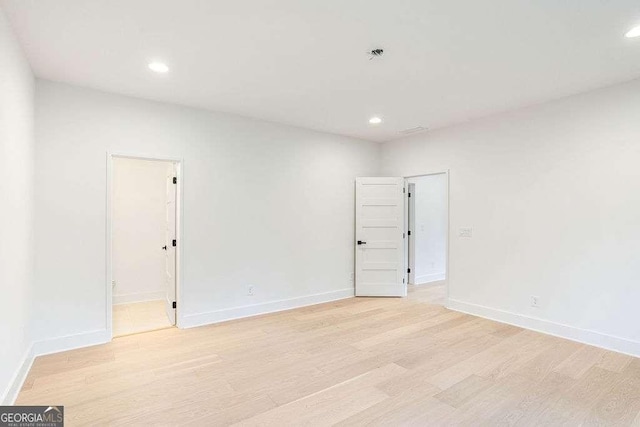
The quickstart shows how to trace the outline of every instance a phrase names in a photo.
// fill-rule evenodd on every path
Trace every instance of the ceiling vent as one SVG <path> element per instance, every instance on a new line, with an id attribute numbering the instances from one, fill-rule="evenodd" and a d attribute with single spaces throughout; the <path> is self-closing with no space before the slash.
<path id="1" fill-rule="evenodd" d="M 426 128 L 421 126 L 417 126 L 417 127 L 406 129 L 399 132 L 404 135 L 409 135 L 426 131 L 429 130 Z"/>

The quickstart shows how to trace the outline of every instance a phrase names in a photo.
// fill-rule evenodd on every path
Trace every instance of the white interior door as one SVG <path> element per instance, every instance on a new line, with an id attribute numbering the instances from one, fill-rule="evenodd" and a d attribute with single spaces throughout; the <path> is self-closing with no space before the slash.
<path id="1" fill-rule="evenodd" d="M 404 257 L 405 253 L 404 237 L 405 213 L 404 178 L 398 177 L 367 177 L 356 179 L 356 296 L 406 296 L 405 269 Z"/>
<path id="2" fill-rule="evenodd" d="M 172 325 L 176 324 L 176 312 L 174 305 L 176 298 L 176 207 L 176 193 L 177 185 L 174 180 L 176 176 L 175 168 L 175 164 L 171 163 L 167 170 L 166 186 L 167 190 L 166 215 L 166 261 L 165 266 L 166 288 L 165 311 Z"/>

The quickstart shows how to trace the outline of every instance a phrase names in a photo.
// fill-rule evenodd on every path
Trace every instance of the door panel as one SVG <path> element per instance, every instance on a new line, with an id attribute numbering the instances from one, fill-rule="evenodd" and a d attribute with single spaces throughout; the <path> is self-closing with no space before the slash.
<path id="1" fill-rule="evenodd" d="M 356 296 L 406 296 L 406 289 L 404 267 L 404 240 L 403 235 L 405 222 L 404 179 L 399 177 L 372 178 L 356 178 Z"/>

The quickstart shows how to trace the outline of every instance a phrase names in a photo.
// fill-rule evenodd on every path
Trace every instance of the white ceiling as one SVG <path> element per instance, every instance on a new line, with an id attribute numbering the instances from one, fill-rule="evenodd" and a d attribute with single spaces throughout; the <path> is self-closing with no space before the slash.
<path id="1" fill-rule="evenodd" d="M 632 0 L 193 0 L 1 0 L 38 77 L 151 99 L 189 105 L 377 141 L 399 138 L 401 130 L 421 126 L 432 129 L 490 114 L 640 77 L 640 39 L 626 39 L 625 32 L 640 22 L 640 2 Z M 153 74 L 146 67 L 151 60 L 165 61 L 172 70 L 166 75 Z M 385 51 L 383 59 L 369 61 L 365 51 L 381 46 Z M 376 127 L 367 122 L 372 115 L 380 115 L 385 121 Z"/>

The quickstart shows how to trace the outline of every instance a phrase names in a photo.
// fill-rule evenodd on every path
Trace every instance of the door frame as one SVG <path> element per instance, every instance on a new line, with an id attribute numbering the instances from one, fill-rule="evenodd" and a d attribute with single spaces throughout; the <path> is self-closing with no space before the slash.
<path id="1" fill-rule="evenodd" d="M 177 242 L 175 286 L 176 304 L 176 327 L 182 328 L 182 312 L 181 308 L 182 294 L 181 286 L 183 279 L 183 271 L 181 267 L 184 248 L 182 236 L 184 235 L 182 218 L 184 214 L 183 192 L 184 162 L 183 158 L 115 152 L 106 152 L 107 169 L 106 182 L 106 252 L 105 263 L 106 267 L 105 298 L 105 318 L 107 335 L 110 342 L 113 338 L 113 293 L 112 282 L 113 278 L 112 263 L 112 200 L 113 178 L 113 162 L 115 158 L 122 158 L 139 160 L 173 162 L 175 165 L 177 181 L 176 196 L 176 238 Z"/>
<path id="2" fill-rule="evenodd" d="M 446 201 L 447 213 L 446 220 L 445 259 L 445 285 L 446 291 L 445 302 L 445 306 L 448 306 L 449 302 L 450 276 L 450 219 L 451 215 L 450 202 L 450 169 L 445 169 L 443 170 L 413 175 L 404 176 L 405 189 L 407 187 L 407 194 L 405 198 L 406 202 L 405 219 L 405 232 L 408 237 L 409 225 L 409 206 L 408 197 L 409 179 L 443 174 L 445 175 L 446 188 L 445 192 L 447 200 Z M 409 265 L 409 238 L 405 239 L 405 272 L 408 271 Z M 407 274 L 407 289 L 409 285 L 408 274 Z"/>
<path id="3" fill-rule="evenodd" d="M 411 183 L 406 180 L 407 195 L 408 197 L 406 217 L 407 217 L 407 226 L 404 231 L 407 238 L 407 270 L 412 269 L 408 274 L 407 284 L 412 284 L 415 280 L 415 197 L 410 197 L 415 191 L 415 184 Z M 411 260 L 414 260 L 414 265 L 412 266 Z M 410 234 L 409 231 L 413 231 L 413 234 Z"/>

